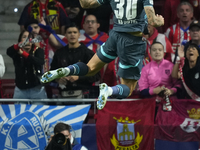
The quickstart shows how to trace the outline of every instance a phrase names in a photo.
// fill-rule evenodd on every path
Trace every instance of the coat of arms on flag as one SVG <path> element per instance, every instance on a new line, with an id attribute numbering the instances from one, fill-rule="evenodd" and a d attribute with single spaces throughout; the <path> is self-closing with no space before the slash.
<path id="1" fill-rule="evenodd" d="M 150 150 L 154 150 L 154 125 L 155 99 L 144 99 L 146 100 L 120 101 L 108 101 L 104 109 L 98 111 L 97 117 L 96 128 L 97 140 L 98 150 L 146 150 L 146 149 Z"/>
<path id="2" fill-rule="evenodd" d="M 194 108 L 190 109 L 192 110 L 187 110 L 187 112 L 190 118 L 185 118 L 185 119 L 181 125 L 179 126 L 183 129 L 182 130 L 188 133 L 191 133 L 196 131 L 200 126 L 200 119 L 199 121 L 200 117 L 200 108 L 197 109 L 197 110 Z"/>
<path id="3" fill-rule="evenodd" d="M 156 139 L 172 141 L 177 142 L 184 142 L 199 141 L 200 137 L 200 102 L 194 100 L 188 99 L 182 99 L 184 100 L 178 99 L 173 99 L 172 102 L 172 111 L 168 112 L 163 111 L 160 105 L 159 104 L 158 112 L 156 117 L 155 136 Z"/>
<path id="4" fill-rule="evenodd" d="M 137 150 L 139 148 L 139 144 L 140 144 L 143 138 L 143 137 L 144 136 L 139 134 L 141 133 L 137 132 L 137 137 L 135 134 L 134 124 L 135 124 L 141 120 L 134 122 L 134 120 L 129 121 L 129 119 L 127 116 L 124 121 L 122 117 L 121 116 L 120 119 L 118 119 L 114 117 L 114 118 L 117 122 L 117 140 L 114 133 L 113 136 L 111 139 L 111 141 L 115 148 L 115 149 L 119 150 L 118 149 L 130 150 L 128 149 Z"/>
<path id="5" fill-rule="evenodd" d="M 57 122 L 61 121 L 72 126 L 76 135 L 75 139 L 80 143 L 81 140 L 82 124 L 85 119 L 90 108 L 90 105 L 80 105 L 60 106 L 38 105 L 28 105 L 22 104 L 20 105 L 1 105 L 0 108 L 0 149 L 13 150 L 35 150 L 44 149 L 46 146 L 48 141 L 47 137 L 53 133 L 54 126 Z"/>

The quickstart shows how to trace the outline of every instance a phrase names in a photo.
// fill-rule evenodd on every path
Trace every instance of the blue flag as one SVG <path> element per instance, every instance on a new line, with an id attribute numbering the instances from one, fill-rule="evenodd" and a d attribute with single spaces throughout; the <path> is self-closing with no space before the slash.
<path id="1" fill-rule="evenodd" d="M 30 105 L 22 104 L 20 105 L 1 105 L 0 108 L 0 149 L 14 150 L 35 150 L 44 149 L 46 146 L 48 141 L 47 137 L 53 134 L 54 125 L 58 122 L 63 122 L 72 126 L 73 131 L 72 133 L 79 143 L 81 142 L 81 138 L 82 126 L 83 122 L 85 119 L 90 108 L 90 105 L 79 105 L 61 106 L 39 105 Z"/>

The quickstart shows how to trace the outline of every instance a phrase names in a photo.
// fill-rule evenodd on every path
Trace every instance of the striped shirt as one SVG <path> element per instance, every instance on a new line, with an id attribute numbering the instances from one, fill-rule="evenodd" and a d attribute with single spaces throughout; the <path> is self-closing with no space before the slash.
<path id="1" fill-rule="evenodd" d="M 180 27 L 179 23 L 175 24 L 173 26 L 169 27 L 165 33 L 165 34 L 169 40 L 171 42 L 173 51 L 175 52 L 177 48 L 178 47 L 180 46 L 183 40 L 185 40 L 189 41 L 191 39 L 189 29 L 189 27 L 185 29 L 184 29 L 181 27 Z"/>

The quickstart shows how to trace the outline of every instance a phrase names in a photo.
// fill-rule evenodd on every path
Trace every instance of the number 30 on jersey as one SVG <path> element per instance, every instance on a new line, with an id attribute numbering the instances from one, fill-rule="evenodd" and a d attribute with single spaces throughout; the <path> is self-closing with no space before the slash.
<path id="1" fill-rule="evenodd" d="M 125 0 L 114 0 L 117 4 L 116 6 L 117 10 L 114 10 L 115 15 L 117 19 L 122 19 L 124 16 L 126 19 L 127 20 L 131 20 L 135 18 L 136 17 L 137 9 L 137 1 L 139 0 L 128 0 L 126 1 L 127 3 L 125 6 Z"/>

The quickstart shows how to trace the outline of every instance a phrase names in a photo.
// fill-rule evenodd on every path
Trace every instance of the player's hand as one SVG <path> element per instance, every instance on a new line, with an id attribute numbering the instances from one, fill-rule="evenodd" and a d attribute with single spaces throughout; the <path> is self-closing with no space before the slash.
<path id="1" fill-rule="evenodd" d="M 159 14 L 156 15 L 157 19 L 157 24 L 160 26 L 164 25 L 164 19 L 162 15 L 157 15 Z"/>

